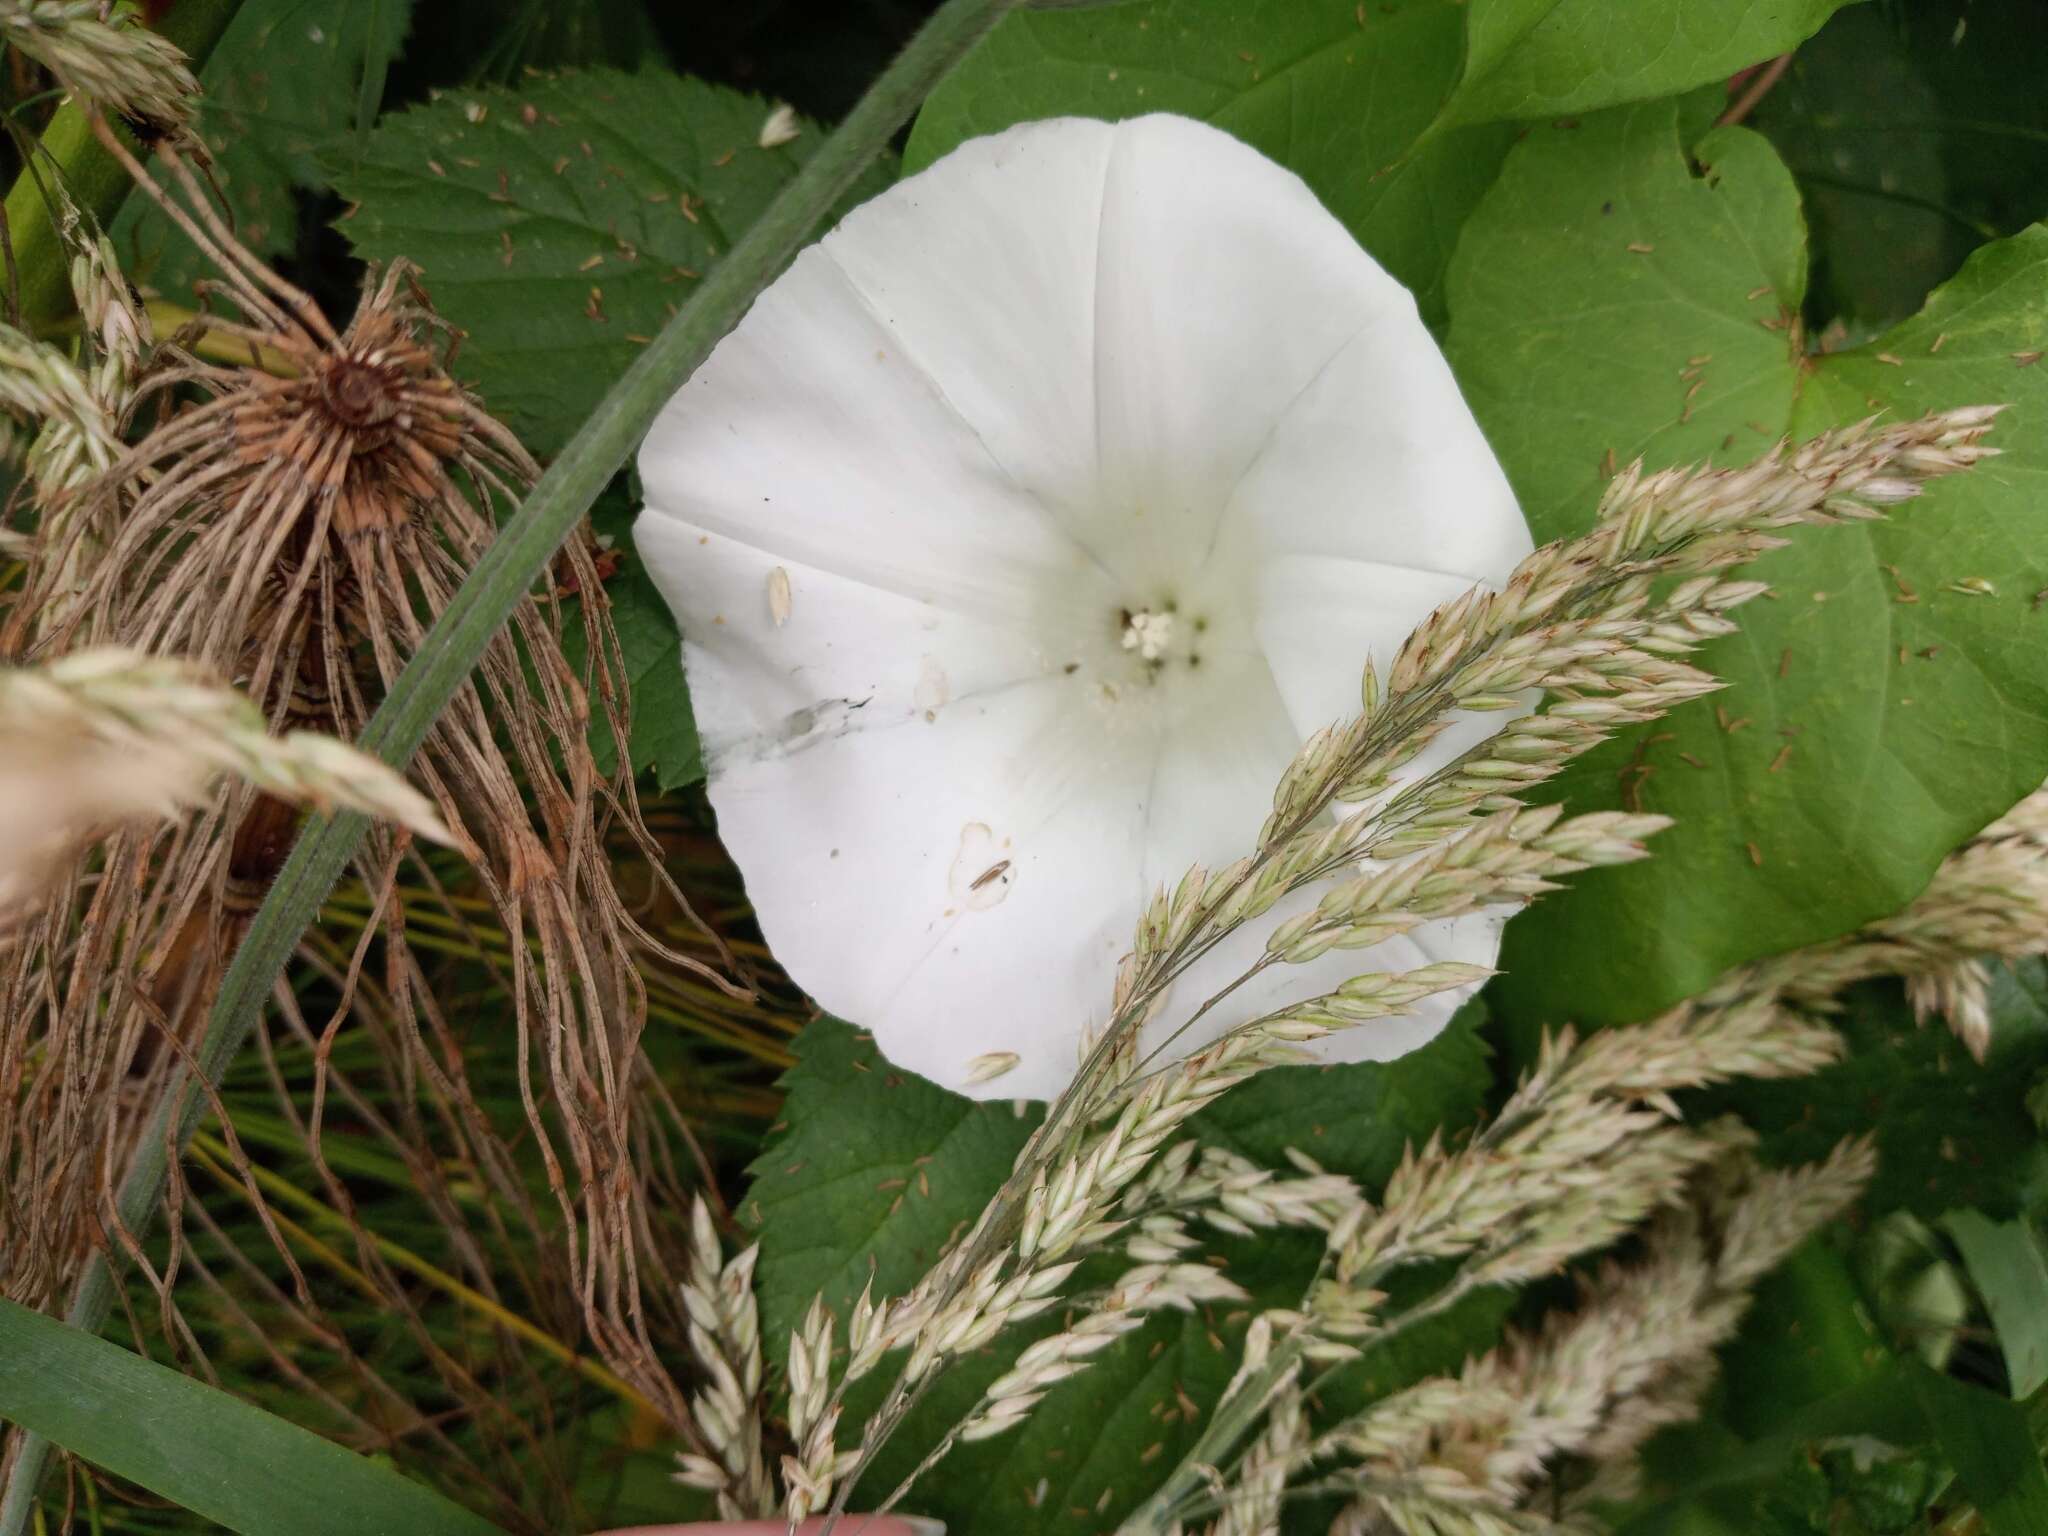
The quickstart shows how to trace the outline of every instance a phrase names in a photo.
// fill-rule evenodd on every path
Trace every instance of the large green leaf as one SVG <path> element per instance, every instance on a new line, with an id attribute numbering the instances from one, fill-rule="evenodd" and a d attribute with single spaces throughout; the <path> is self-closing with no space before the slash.
<path id="1" fill-rule="evenodd" d="M 1471 61 L 1463 87 L 1449 114 L 1457 121 L 1547 117 L 1668 95 L 1723 78 L 1748 65 L 1789 50 L 1814 33 L 1843 0 L 1640 0 L 1618 5 L 1609 0 L 1472 0 Z"/>
<path id="2" fill-rule="evenodd" d="M 762 1236 L 758 1288 L 765 1337 L 779 1358 L 813 1296 L 821 1294 L 842 1319 L 872 1275 L 875 1296 L 902 1294 L 928 1268 L 959 1223 L 973 1218 L 1004 1179 L 1040 1115 L 1035 1105 L 1021 1115 L 1009 1104 L 972 1102 L 886 1063 L 867 1034 L 830 1018 L 819 1018 L 798 1038 L 798 1062 L 782 1079 L 786 1099 L 783 1128 L 752 1167 L 753 1182 L 741 1214 Z"/>
<path id="3" fill-rule="evenodd" d="M 943 1242 L 972 1219 L 1008 1172 L 1039 1111 L 968 1101 L 889 1067 L 864 1033 L 821 1019 L 799 1041 L 800 1062 L 787 1077 L 786 1127 L 755 1165 L 755 1184 L 741 1211 L 760 1233 L 759 1289 L 765 1338 L 777 1359 L 813 1295 L 821 1292 L 842 1318 L 871 1274 L 876 1295 L 900 1293 L 928 1267 Z M 1157 1317 L 1056 1390 L 1019 1431 L 957 1450 L 921 1484 L 908 1507 L 944 1518 L 955 1533 L 1079 1532 L 1113 1525 L 1192 1444 L 1199 1425 L 1235 1369 L 1245 1312 Z M 1376 1188 L 1389 1175 L 1407 1141 L 1472 1121 L 1491 1080 L 1473 1009 L 1427 1049 L 1386 1065 L 1274 1071 L 1231 1094 L 1194 1122 L 1194 1134 L 1272 1165 L 1290 1144 Z M 1332 1405 L 1359 1401 L 1427 1372 L 1454 1369 L 1467 1351 L 1490 1344 L 1507 1298 L 1483 1295 L 1375 1354 L 1324 1394 Z M 886 1494 L 1033 1337 L 1060 1325 L 1050 1318 L 950 1367 L 879 1460 L 867 1487 Z M 1303 1233 L 1281 1233 L 1247 1244 L 1218 1243 L 1229 1275 L 1265 1305 L 1297 1305 L 1321 1246 Z M 1105 1282 L 1118 1266 L 1097 1261 Z"/>
<path id="4" fill-rule="evenodd" d="M 1297 172 L 1368 250 L 1415 292 L 1426 320 L 1442 320 L 1442 275 L 1458 229 L 1496 174 L 1515 132 L 1503 120 L 1606 105 L 1700 86 L 1799 42 L 1844 0 L 1803 0 L 1765 7 L 1748 0 L 1636 0 L 1621 9 L 1593 0 L 1392 0 L 1257 0 L 1224 6 L 1209 0 L 1161 0 L 1153 4 L 1014 15 L 926 104 L 911 138 L 906 168 L 919 168 L 965 139 L 1043 116 L 1082 115 L 1112 120 L 1169 111 L 1208 120 Z"/>
<path id="5" fill-rule="evenodd" d="M 965 139 L 1040 117 L 1078 114 L 1113 120 L 1159 111 L 1209 120 L 1297 172 L 1369 251 L 1416 292 L 1427 316 L 1440 315 L 1440 279 L 1459 225 L 1497 170 L 1513 131 L 1493 125 L 1442 133 L 1418 150 L 1460 77 L 1464 10 L 1443 0 L 1407 0 L 1361 7 L 1352 0 L 1262 0 L 1223 6 L 1204 0 L 1165 0 L 1161 3 L 1014 15 L 930 99 L 916 121 L 905 169 L 920 168 Z"/>
<path id="6" fill-rule="evenodd" d="M 515 89 L 458 90 L 381 122 L 360 151 L 334 156 L 335 187 L 357 205 L 342 227 L 359 255 L 381 262 L 402 255 L 420 264 L 440 312 L 467 333 L 456 371 L 475 380 L 488 404 L 543 456 L 558 449 L 712 265 L 791 178 L 823 136 L 809 123 L 794 141 L 763 150 L 757 143 L 771 105 L 762 99 L 668 73 L 596 70 L 530 78 Z M 845 207 L 884 185 L 887 169 L 877 166 L 849 194 Z"/>
<path id="7" fill-rule="evenodd" d="M 376 1531 L 398 1536 L 494 1536 L 495 1526 L 418 1483 L 215 1388 L 23 1307 L 0 1299 L 0 1417 L 43 1435 L 56 1445 L 232 1531 L 261 1536 L 357 1536 Z"/>
<path id="8" fill-rule="evenodd" d="M 1715 1417 L 1745 1439 L 1760 1439 L 1782 1431 L 1800 1409 L 1875 1381 L 1891 1364 L 1891 1356 L 1860 1302 L 1853 1278 L 1839 1246 L 1823 1237 L 1810 1240 L 1757 1285 L 1753 1303 L 1736 1338 L 1722 1350 L 1720 1403 Z"/>
<path id="9" fill-rule="evenodd" d="M 1591 875 L 1510 925 L 1498 1002 L 1514 1018 L 1610 1021 L 1640 1016 L 1701 989 L 1729 965 L 1837 934 L 1906 903 L 1949 850 L 2040 782 L 2048 763 L 2048 677 L 2037 663 L 2042 622 L 2031 599 L 2048 580 L 2048 519 L 2039 500 L 2048 459 L 2048 370 L 2030 366 L 2048 338 L 2048 229 L 1983 248 L 1916 318 L 1859 350 L 1806 357 L 1794 323 L 1805 275 L 1796 191 L 1770 146 L 1744 129 L 1714 130 L 1687 159 L 1676 104 L 1665 101 L 1532 130 L 1468 225 L 1450 274 L 1449 356 L 1541 539 L 1587 527 L 1605 477 L 1617 463 L 1745 462 L 1786 432 L 1801 437 L 1864 417 L 1996 401 L 2014 402 L 1997 435 L 2004 456 L 1934 490 L 1884 524 L 1805 531 L 1757 567 L 1776 597 L 1743 610 L 1744 632 L 1704 656 L 1731 688 L 1586 758 L 1555 790 L 1577 810 L 1628 804 L 1676 817 L 1649 862 Z M 1958 588 L 1969 577 L 1994 581 L 1995 596 Z"/>
<path id="10" fill-rule="evenodd" d="M 241 240 L 266 258 L 293 248 L 300 229 L 295 189 L 321 183 L 318 158 L 375 112 L 384 74 L 406 36 L 412 0 L 243 0 L 201 73 L 204 90 L 197 126 L 213 160 L 213 172 Z M 131 278 L 187 299 L 191 282 L 213 270 L 188 239 L 144 197 L 130 196 L 114 228 Z"/>

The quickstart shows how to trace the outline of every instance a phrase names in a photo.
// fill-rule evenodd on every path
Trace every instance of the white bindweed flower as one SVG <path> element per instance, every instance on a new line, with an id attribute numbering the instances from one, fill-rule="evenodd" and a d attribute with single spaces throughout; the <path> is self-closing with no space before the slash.
<path id="1" fill-rule="evenodd" d="M 873 1032 L 888 1057 L 947 1086 L 990 1097 L 1051 1096 L 1071 1078 L 1085 1037 L 1104 1022 L 1116 964 L 1152 889 L 1250 848 L 1283 769 L 1310 733 L 1355 711 L 1365 657 L 1390 658 L 1418 619 L 1476 583 L 1500 580 L 1531 545 L 1509 489 L 1407 293 L 1371 260 L 1297 178 L 1218 130 L 1162 115 L 1121 124 L 1049 120 L 971 142 L 865 205 L 797 259 L 664 411 L 639 456 L 647 503 L 636 538 L 678 619 L 714 807 L 773 951 L 822 1007 Z M 1175 1044 L 1191 1050 L 1229 1024 L 1366 971 L 1495 958 L 1499 921 L 1480 915 L 1300 967 L 1274 966 Z M 1446 994 L 1417 1015 L 1347 1030 L 1317 1047 L 1333 1059 L 1389 1059 L 1429 1039 L 1461 998 Z M 1233 936 L 1179 984 L 1184 1005 L 1212 993 L 1256 958 L 1270 921 Z M 1492 715 L 1451 734 L 1467 745 L 1501 720 Z"/>

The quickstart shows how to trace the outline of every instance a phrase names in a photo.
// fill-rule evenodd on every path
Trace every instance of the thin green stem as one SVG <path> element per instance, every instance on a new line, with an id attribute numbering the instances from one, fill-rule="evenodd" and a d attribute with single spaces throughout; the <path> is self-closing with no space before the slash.
<path id="1" fill-rule="evenodd" d="M 1211 1483 L 1210 1473 L 1225 1471 L 1228 1459 L 1249 1435 L 1289 1372 L 1306 1359 L 1305 1337 L 1298 1331 L 1274 1342 L 1266 1365 L 1246 1379 L 1228 1401 L 1220 1404 L 1196 1442 L 1155 1492 L 1119 1526 L 1117 1536 L 1165 1536 L 1196 1513 L 1190 1502 Z M 1381 1347 L 1414 1326 L 1442 1314 L 1484 1286 L 1479 1273 L 1468 1263 L 1441 1289 L 1390 1318 L 1369 1340 L 1371 1347 Z M 1371 1291 L 1397 1264 L 1385 1263 L 1373 1267 L 1352 1283 L 1357 1290 Z M 1311 1399 L 1346 1366 L 1341 1363 L 1329 1366 L 1302 1388 Z"/>
<path id="2" fill-rule="evenodd" d="M 1116 1536 L 1164 1536 L 1180 1528 L 1186 1511 L 1181 1507 L 1208 1485 L 1207 1470 L 1220 1469 L 1224 1461 L 1255 1427 L 1276 1391 L 1304 1357 L 1301 1339 L 1292 1335 L 1274 1342 L 1265 1365 L 1247 1377 L 1227 1401 L 1220 1403 L 1194 1444 L 1159 1488 L 1121 1523 Z"/>
<path id="3" fill-rule="evenodd" d="M 946 0 L 840 125 L 605 397 L 475 566 L 385 698 L 357 744 L 395 766 L 404 766 L 469 675 L 490 640 L 539 578 L 560 545 L 640 441 L 661 408 L 807 240 L 847 188 L 938 83 L 1020 0 Z M 369 824 L 359 815 L 314 820 L 295 846 L 227 971 L 194 1055 L 205 1085 L 218 1085 L 306 929 L 356 851 Z M 187 1145 L 203 1114 L 208 1094 L 181 1070 L 158 1104 L 115 1199 L 120 1220 L 132 1234 L 145 1232 L 166 1188 L 170 1156 Z M 19 1536 L 26 1530 L 49 1444 L 27 1435 L 0 1504 L 0 1536 Z M 114 1290 L 104 1253 L 92 1255 L 82 1274 L 66 1321 L 95 1333 L 109 1312 Z"/>

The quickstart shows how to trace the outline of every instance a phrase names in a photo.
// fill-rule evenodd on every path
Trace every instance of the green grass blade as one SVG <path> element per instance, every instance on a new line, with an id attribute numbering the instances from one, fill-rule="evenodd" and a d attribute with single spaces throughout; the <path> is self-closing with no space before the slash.
<path id="1" fill-rule="evenodd" d="M 1978 1211 L 1969 1209 L 1950 1212 L 1944 1222 L 1962 1254 L 1971 1279 L 1984 1300 L 2006 1360 L 2012 1395 L 2027 1399 L 2048 1383 L 2048 1245 L 2028 1218 L 1995 1223 Z"/>
<path id="2" fill-rule="evenodd" d="M 399 1473 L 183 1374 L 10 1302 L 0 1301 L 0 1418 L 11 1420 L 109 1471 L 232 1531 L 273 1536 L 496 1536 L 497 1527 Z"/>

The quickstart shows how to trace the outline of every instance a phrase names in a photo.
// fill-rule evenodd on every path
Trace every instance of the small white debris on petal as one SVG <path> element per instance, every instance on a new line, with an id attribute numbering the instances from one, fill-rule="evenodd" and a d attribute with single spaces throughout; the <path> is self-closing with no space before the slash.
<path id="1" fill-rule="evenodd" d="M 792 610 L 793 595 L 790 577 L 786 569 L 778 565 L 771 570 L 767 580 L 767 591 L 771 617 L 776 627 L 780 628 L 787 622 Z"/>
<path id="2" fill-rule="evenodd" d="M 789 103 L 778 103 L 763 123 L 757 141 L 760 148 L 769 149 L 791 142 L 801 134 L 801 126 L 795 109 Z"/>
<path id="3" fill-rule="evenodd" d="M 988 1082 L 1007 1074 L 1019 1065 L 1022 1056 L 1014 1052 L 996 1051 L 976 1056 L 967 1062 L 966 1084 L 973 1085 Z"/>
<path id="4" fill-rule="evenodd" d="M 1159 660 L 1165 653 L 1171 641 L 1175 618 L 1171 613 L 1142 610 L 1130 614 L 1121 638 L 1122 647 L 1126 650 L 1136 650 L 1142 659 L 1149 662 Z"/>

